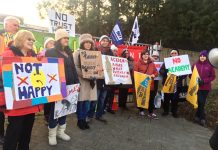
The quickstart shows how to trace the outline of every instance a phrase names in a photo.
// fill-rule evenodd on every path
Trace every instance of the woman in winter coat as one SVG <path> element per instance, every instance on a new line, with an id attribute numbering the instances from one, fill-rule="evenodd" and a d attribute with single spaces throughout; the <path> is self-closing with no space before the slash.
<path id="1" fill-rule="evenodd" d="M 156 114 L 154 114 L 154 100 L 155 96 L 154 87 L 154 78 L 158 76 L 158 73 L 154 63 L 152 62 L 150 58 L 149 53 L 147 50 L 143 50 L 141 53 L 141 56 L 139 60 L 135 65 L 134 67 L 134 71 L 135 71 L 145 74 L 150 75 L 152 79 L 152 81 L 150 89 L 151 90 L 150 93 L 150 97 L 148 111 L 149 112 L 148 116 L 149 118 L 158 119 Z M 140 114 L 140 115 L 144 116 L 145 114 L 144 115 L 144 110 L 143 108 L 139 108 Z"/>
<path id="2" fill-rule="evenodd" d="M 200 77 L 199 82 L 199 89 L 197 95 L 198 93 L 198 107 L 197 111 L 195 115 L 195 121 L 201 125 L 204 126 L 206 125 L 205 118 L 205 113 L 204 109 L 206 101 L 207 96 L 211 89 L 211 82 L 216 78 L 215 73 L 215 71 L 213 67 L 209 62 L 207 59 L 207 55 L 208 55 L 206 50 L 204 50 L 200 52 L 199 59 L 195 64 L 194 63 L 192 67 L 193 69 L 195 65 L 197 69 Z"/>
<path id="3" fill-rule="evenodd" d="M 134 84 L 134 83 L 131 85 L 121 85 L 119 88 L 119 93 L 118 97 L 119 105 L 120 108 L 127 109 L 126 105 L 128 94 L 129 87 L 130 88 L 132 88 Z M 132 79 L 132 83 L 133 81 L 134 76 L 133 78 L 134 72 L 133 74 L 134 66 L 134 59 L 131 57 L 128 49 L 123 49 L 123 51 L 121 53 L 121 57 L 126 58 L 128 60 L 128 64 L 130 72 L 131 77 Z"/>
<path id="4" fill-rule="evenodd" d="M 41 111 L 42 107 L 42 105 L 38 105 L 36 106 L 32 106 L 24 108 L 11 110 L 5 110 L 5 115 L 9 116 L 8 117 L 8 121 L 9 123 L 7 129 L 6 128 L 5 142 L 3 146 L 3 150 L 15 150 L 17 149 L 28 150 L 31 137 L 31 134 L 35 118 L 35 113 Z M 3 52 L 2 57 L 34 57 L 37 55 L 32 51 L 34 41 L 35 41 L 34 35 L 29 31 L 25 30 L 21 30 L 15 35 L 14 40 L 14 44 L 8 48 Z M 4 92 L 0 92 L 0 106 L 5 106 L 6 102 L 5 104 Z M 0 91 L 4 91 L 3 86 L 2 79 L 2 77 L 0 81 L 1 83 Z M 0 73 L 2 76 L 2 68 L 0 64 Z"/>
<path id="5" fill-rule="evenodd" d="M 66 83 L 68 85 L 70 85 L 79 83 L 78 75 L 77 74 L 74 63 L 72 52 L 68 45 L 69 40 L 69 36 L 68 32 L 64 29 L 58 29 L 55 33 L 55 48 L 48 51 L 46 51 L 45 56 L 48 57 L 63 58 L 64 60 L 64 64 Z M 57 119 L 54 119 L 54 112 L 55 102 L 51 102 L 53 103 L 50 103 L 49 121 L 48 125 L 49 133 L 48 137 L 50 146 L 51 145 L 56 145 L 57 143 L 57 141 L 56 137 L 57 137 L 65 141 L 69 141 L 70 140 L 70 136 L 65 133 L 66 127 L 66 116 L 63 116 Z"/>
<path id="6" fill-rule="evenodd" d="M 55 44 L 55 40 L 54 39 L 50 37 L 51 38 L 47 38 L 44 43 L 44 50 L 39 53 L 38 56 L 39 57 L 44 57 L 45 56 L 45 52 L 48 50 L 53 49 L 55 45 L 53 44 Z M 51 104 L 48 103 L 44 104 L 44 115 L 46 123 L 46 126 L 49 120 L 50 105 Z"/>
<path id="7" fill-rule="evenodd" d="M 162 116 L 166 116 L 169 114 L 169 110 L 170 100 L 171 102 L 171 109 L 172 115 L 174 118 L 178 118 L 177 110 L 178 106 L 179 93 L 181 89 L 182 85 L 182 81 L 188 76 L 185 75 L 183 76 L 177 76 L 176 84 L 176 88 L 174 93 L 164 93 L 164 100 L 163 105 L 164 113 L 163 111 Z M 164 85 L 167 78 L 168 70 L 168 68 L 167 70 L 164 63 L 161 67 L 161 68 L 159 72 L 163 78 L 162 83 Z M 179 51 L 177 50 L 171 50 L 170 55 L 170 57 L 174 57 L 179 55 Z"/>
<path id="8" fill-rule="evenodd" d="M 75 52 L 74 53 L 74 57 L 76 68 L 79 78 L 80 84 L 81 84 L 79 96 L 79 100 L 77 104 L 77 113 L 78 121 L 77 126 L 81 129 L 83 130 L 88 129 L 90 128 L 87 121 L 86 120 L 88 113 L 88 109 L 89 109 L 88 105 L 93 106 L 91 105 L 96 105 L 97 97 L 97 86 L 96 81 L 94 78 L 90 79 L 83 78 L 82 73 L 80 56 L 80 52 L 83 51 L 93 51 L 94 49 L 94 42 L 91 35 L 89 34 L 82 34 L 80 37 L 79 42 L 80 40 L 80 49 Z M 93 114 L 95 110 L 95 108 L 94 107 Z"/>

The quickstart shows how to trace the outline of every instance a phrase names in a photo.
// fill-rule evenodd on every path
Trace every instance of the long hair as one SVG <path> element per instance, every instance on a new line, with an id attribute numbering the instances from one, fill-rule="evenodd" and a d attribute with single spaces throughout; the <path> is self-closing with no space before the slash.
<path id="1" fill-rule="evenodd" d="M 71 50 L 69 46 L 62 47 L 60 40 L 59 40 L 55 42 L 55 49 L 58 50 L 68 51 Z"/>
<path id="2" fill-rule="evenodd" d="M 81 43 L 79 48 L 83 50 L 85 50 L 84 45 L 86 42 L 82 42 L 84 43 Z M 91 44 L 91 49 L 89 50 L 95 51 L 94 43 L 90 42 Z M 88 40 L 87 42 L 89 42 Z"/>

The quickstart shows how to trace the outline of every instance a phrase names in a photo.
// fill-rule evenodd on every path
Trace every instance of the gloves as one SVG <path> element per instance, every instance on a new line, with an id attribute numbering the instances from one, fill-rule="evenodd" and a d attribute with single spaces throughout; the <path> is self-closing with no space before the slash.
<path id="1" fill-rule="evenodd" d="M 199 86 L 200 86 L 204 85 L 204 80 L 203 80 L 199 78 L 198 80 Z"/>
<path id="2" fill-rule="evenodd" d="M 96 78 L 95 77 L 91 77 L 90 80 L 90 85 L 92 89 L 95 87 L 95 82 Z"/>

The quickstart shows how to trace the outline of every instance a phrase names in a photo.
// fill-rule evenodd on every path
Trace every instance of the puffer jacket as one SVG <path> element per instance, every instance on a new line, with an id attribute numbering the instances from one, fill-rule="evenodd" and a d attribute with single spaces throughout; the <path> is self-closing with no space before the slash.
<path id="1" fill-rule="evenodd" d="M 216 77 L 215 73 L 215 69 L 213 67 L 207 60 L 203 62 L 202 63 L 199 59 L 195 64 L 194 63 L 192 67 L 193 69 L 195 65 L 197 69 L 200 77 L 202 81 L 203 79 L 204 83 L 204 84 L 200 86 L 199 85 L 199 90 L 211 90 L 211 83 Z"/>
<path id="2" fill-rule="evenodd" d="M 42 105 L 38 105 L 36 106 L 32 106 L 24 108 L 11 110 L 5 110 L 5 114 L 8 116 L 20 116 L 29 114 L 36 113 L 42 110 L 43 106 Z M 19 49 L 13 46 L 8 47 L 10 48 L 6 48 L 6 50 L 2 53 L 2 57 L 10 57 L 19 56 L 24 57 L 24 56 Z M 0 63 L 0 77 L 1 75 L 0 82 L 0 106 L 5 106 L 6 103 L 5 102 L 4 90 L 3 86 L 2 73 L 2 66 Z M 29 52 L 27 57 L 34 57 L 36 56 L 34 52 L 32 51 Z"/>
<path id="3" fill-rule="evenodd" d="M 140 60 L 136 63 L 134 67 L 134 71 L 135 71 L 145 74 L 150 75 L 154 74 L 156 78 L 158 76 L 158 72 L 156 68 L 154 63 L 149 59 L 147 63 L 145 63 L 142 59 L 138 59 Z M 154 79 L 152 79 L 151 87 L 150 90 L 154 90 Z"/>

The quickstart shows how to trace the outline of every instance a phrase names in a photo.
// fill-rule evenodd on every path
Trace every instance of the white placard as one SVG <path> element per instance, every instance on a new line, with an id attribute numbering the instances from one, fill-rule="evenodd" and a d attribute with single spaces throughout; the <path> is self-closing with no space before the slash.
<path id="1" fill-rule="evenodd" d="M 159 71 L 161 67 L 163 64 L 163 62 L 154 62 L 156 68 L 158 72 L 158 77 L 154 78 L 154 80 L 162 80 L 162 77 L 159 73 Z"/>
<path id="2" fill-rule="evenodd" d="M 132 82 L 129 68 L 128 64 L 128 60 L 125 58 L 116 57 L 104 55 L 102 55 L 102 60 L 104 72 L 105 79 L 105 83 L 108 85 L 124 84 L 132 84 Z"/>
<path id="3" fill-rule="evenodd" d="M 15 97 L 17 101 L 33 99 L 34 98 L 46 97 L 49 96 L 61 94 L 60 84 L 59 77 L 58 64 L 56 63 L 20 63 L 16 62 L 18 63 L 12 63 L 13 75 L 13 84 L 15 92 Z"/>
<path id="4" fill-rule="evenodd" d="M 69 35 L 75 37 L 75 17 L 69 14 L 68 14 L 57 12 L 53 10 L 49 10 L 48 12 L 49 22 L 49 32 L 51 33 L 55 33 L 57 27 L 60 26 L 67 30 L 69 33 Z"/>
<path id="5" fill-rule="evenodd" d="M 77 104 L 79 92 L 80 85 L 78 84 L 74 84 L 72 85 L 68 85 L 66 86 L 67 90 L 67 97 L 66 97 L 61 101 L 59 101 L 55 102 L 54 117 L 54 119 L 60 118 L 60 117 L 68 115 L 76 112 L 77 108 Z"/>
<path id="6" fill-rule="evenodd" d="M 166 69 L 168 69 L 168 72 L 177 76 L 186 75 L 191 74 L 192 72 L 190 63 L 188 55 L 179 55 L 181 56 L 177 56 L 166 58 L 164 58 L 164 62 L 165 62 Z"/>

